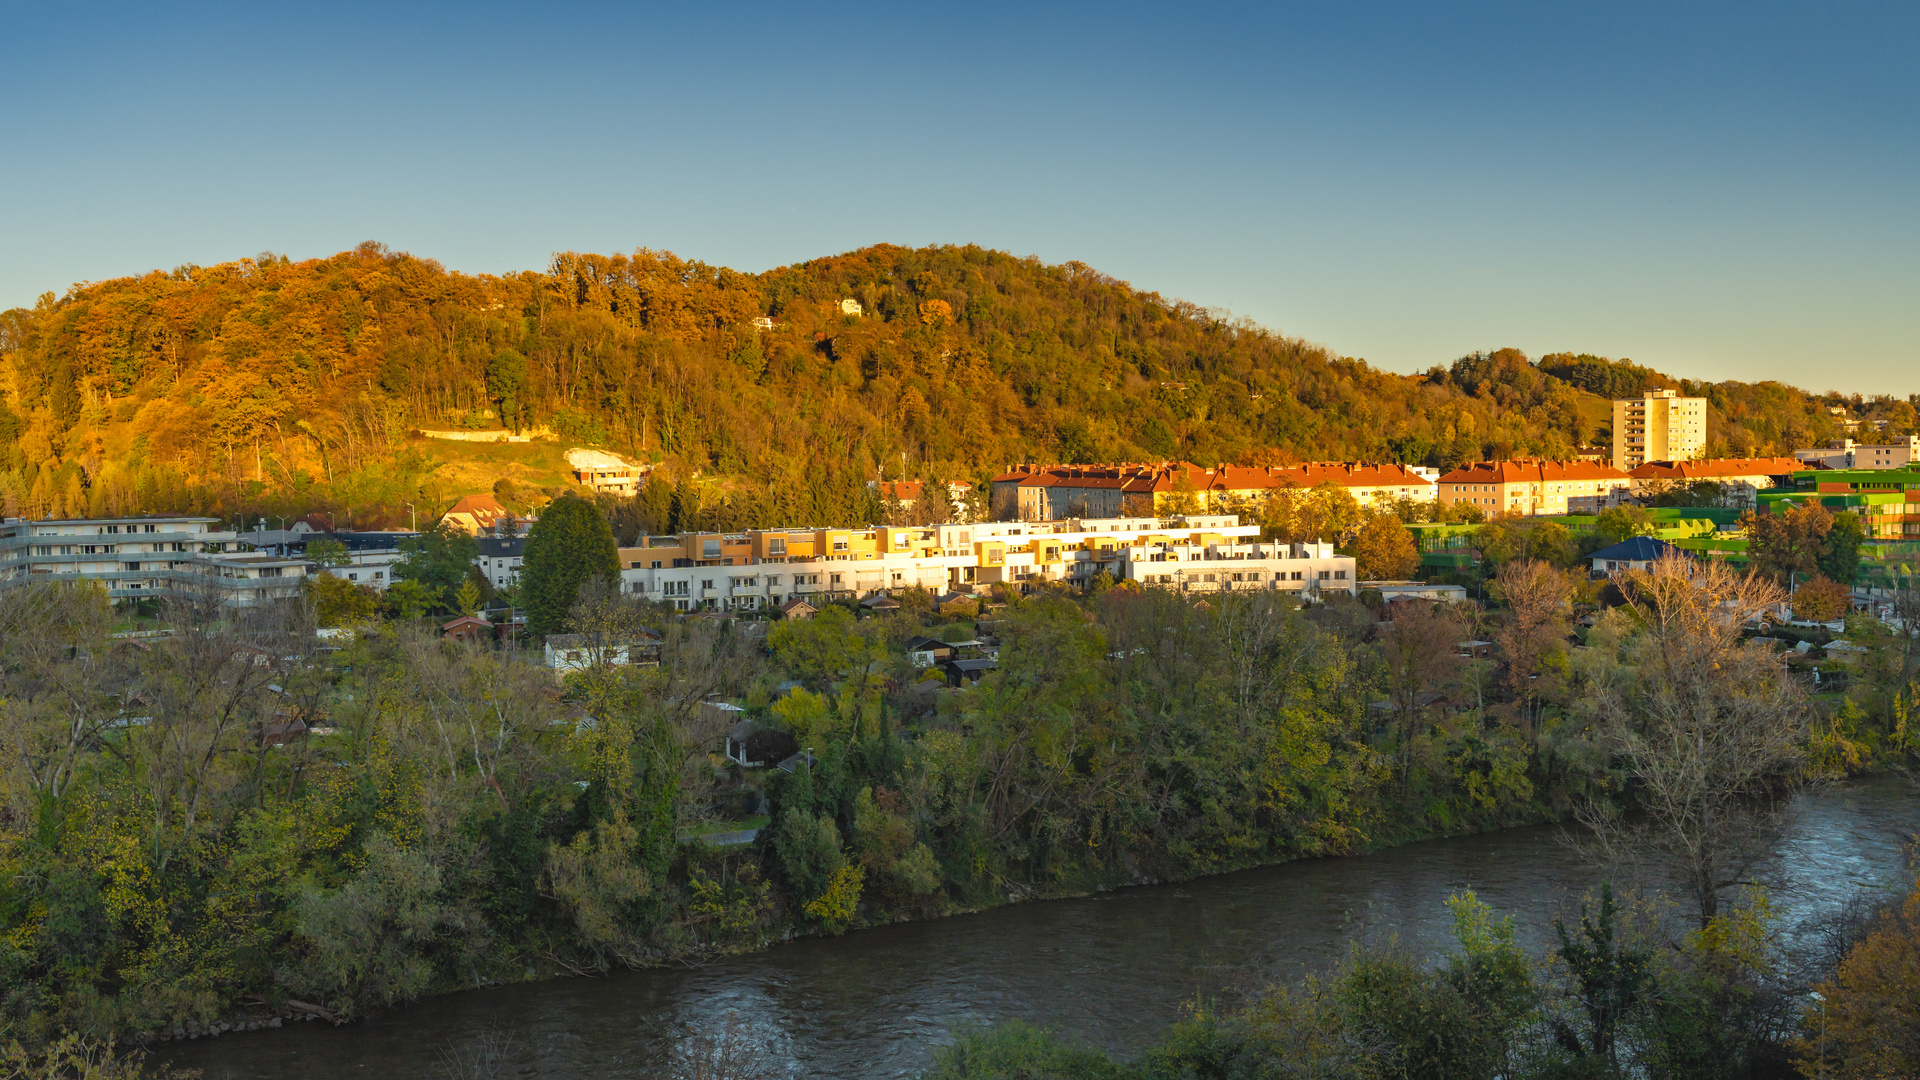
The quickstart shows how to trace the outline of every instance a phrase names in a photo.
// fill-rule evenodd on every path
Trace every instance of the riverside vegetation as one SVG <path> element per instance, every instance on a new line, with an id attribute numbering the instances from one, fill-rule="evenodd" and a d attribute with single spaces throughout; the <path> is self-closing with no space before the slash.
<path id="1" fill-rule="evenodd" d="M 372 625 L 336 650 L 317 647 L 310 603 L 233 613 L 194 596 L 170 602 L 171 637 L 115 639 L 109 602 L 89 586 L 37 585 L 0 594 L 0 731 L 6 751 L 0 830 L 0 1025 L 29 1049 L 73 1031 L 96 1039 L 185 1034 L 294 1014 L 345 1020 L 433 992 L 752 949 L 792 933 L 835 934 L 876 923 L 1580 815 L 1619 861 L 1678 859 L 1698 949 L 1645 976 L 1667 991 L 1741 957 L 1765 908 L 1738 884 L 1769 835 L 1771 801 L 1801 782 L 1910 757 L 1909 713 L 1920 679 L 1915 639 L 1860 625 L 1871 656 L 1844 692 L 1817 699 L 1741 623 L 1779 598 L 1775 586 L 1720 566 L 1659 565 L 1576 634 L 1570 618 L 1596 600 L 1586 583 L 1516 552 L 1489 583 L 1494 609 L 1326 602 L 1302 610 L 1273 592 L 1191 596 L 1099 582 L 1085 595 L 1046 590 L 986 613 L 908 593 L 901 611 L 870 618 L 832 604 L 811 620 L 769 624 L 673 618 L 587 579 L 563 619 L 590 644 L 660 633 L 658 667 L 590 666 L 559 685 L 522 653 L 452 643 L 407 618 Z M 1513 1002 L 1489 1012 L 1475 975 L 1520 1003 L 1504 930 L 1466 906 L 1460 969 L 1365 959 L 1327 985 L 1257 1007 L 1325 1014 L 1331 1037 L 1385 1038 L 1367 1017 L 1334 1009 L 1362 982 L 1418 1014 L 1444 1006 L 1482 1025 L 1536 1016 Z M 1002 641 L 998 671 L 959 693 L 904 662 L 909 636 L 971 637 L 985 628 Z M 718 698 L 739 702 L 789 748 L 813 752 L 794 772 L 735 769 L 717 754 L 728 714 L 707 705 Z M 757 808 L 770 818 L 754 845 L 710 848 L 693 835 Z M 1697 1035 L 1754 995 L 1729 982 L 1685 1008 Z M 582 550 L 605 546 L 605 518 L 562 513 Z M 1484 633 L 1502 645 L 1499 662 L 1458 660 L 1454 643 Z M 1757 1045 L 1772 1054 L 1794 1017 L 1776 1001 Z M 1255 1014 L 1207 1013 L 1181 1032 L 1241 1029 Z M 1404 1045 L 1383 1043 L 1383 1075 L 1491 1075 L 1407 1071 Z M 1700 1055 L 1755 1061 L 1718 1043 Z"/>

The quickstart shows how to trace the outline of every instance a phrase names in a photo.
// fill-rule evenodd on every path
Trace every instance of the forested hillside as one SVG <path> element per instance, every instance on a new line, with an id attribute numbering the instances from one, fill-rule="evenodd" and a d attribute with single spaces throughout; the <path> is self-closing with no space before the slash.
<path id="1" fill-rule="evenodd" d="M 642 249 L 631 256 L 560 253 L 545 272 L 469 276 L 371 242 L 330 258 L 293 262 L 275 254 L 83 285 L 0 316 L 7 394 L 0 420 L 0 492 L 9 515 L 197 510 L 254 516 L 331 508 L 369 524 L 441 507 L 472 488 L 473 473 L 448 472 L 448 445 L 414 437 L 417 428 L 545 427 L 568 444 L 594 444 L 664 462 L 703 501 L 725 503 L 739 525 L 857 512 L 849 493 L 878 475 L 979 479 L 1012 461 L 1186 459 L 1203 462 L 1371 458 L 1444 465 L 1491 455 L 1562 455 L 1605 436 L 1603 396 L 1672 384 L 1710 397 L 1715 449 L 1738 455 L 1781 453 L 1838 432 L 1824 399 L 1778 384 L 1699 384 L 1620 361 L 1561 353 L 1532 362 L 1512 349 L 1473 355 L 1408 378 L 1201 307 L 1136 290 L 1077 262 L 1055 267 L 976 247 L 872 248 L 752 275 Z M 1911 401 L 1845 403 L 1911 431 Z M 520 469 L 537 487 L 555 474 Z"/>

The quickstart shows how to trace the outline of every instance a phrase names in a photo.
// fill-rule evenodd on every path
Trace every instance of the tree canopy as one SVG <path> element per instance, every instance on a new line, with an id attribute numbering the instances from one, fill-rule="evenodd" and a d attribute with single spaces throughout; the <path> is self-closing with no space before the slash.
<path id="1" fill-rule="evenodd" d="M 592 502 L 575 497 L 564 497 L 550 504 L 533 526 L 526 543 L 522 577 L 522 595 L 527 614 L 527 631 L 536 637 L 562 630 L 584 584 L 597 577 L 610 584 L 619 580 L 618 553 L 609 524 Z"/>
<path id="2" fill-rule="evenodd" d="M 542 271 L 472 276 L 372 242 L 330 257 L 295 261 L 274 254 L 89 283 L 0 315 L 0 359 L 13 381 L 0 406 L 0 498 L 9 514 L 351 510 L 361 524 L 396 524 L 431 466 L 412 433 L 428 428 L 528 428 L 669 463 L 724 482 L 681 502 L 692 513 L 722 501 L 748 516 L 820 524 L 821 494 L 878 478 L 983 479 L 1013 461 L 1184 459 L 1269 464 L 1335 457 L 1442 466 L 1499 455 L 1568 456 L 1575 446 L 1605 440 L 1608 397 L 1663 385 L 1708 398 L 1710 449 L 1716 455 L 1778 454 L 1845 433 L 1829 406 L 1886 422 L 1888 436 L 1914 430 L 1912 401 L 1812 396 L 1777 383 L 1700 383 L 1588 353 L 1481 352 L 1409 377 L 1195 304 L 1135 288 L 1075 261 L 1054 266 L 971 245 L 909 248 L 885 244 L 750 275 L 646 248 L 625 256 L 560 252 Z"/>

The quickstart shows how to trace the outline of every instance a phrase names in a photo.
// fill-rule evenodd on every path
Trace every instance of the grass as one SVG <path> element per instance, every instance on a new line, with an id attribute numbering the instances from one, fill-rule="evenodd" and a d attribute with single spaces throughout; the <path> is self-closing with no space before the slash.
<path id="1" fill-rule="evenodd" d="M 756 815 L 736 822 L 711 822 L 692 827 L 681 832 L 681 836 L 696 837 L 752 829 L 765 828 L 770 822 L 770 817 L 766 815 Z"/>

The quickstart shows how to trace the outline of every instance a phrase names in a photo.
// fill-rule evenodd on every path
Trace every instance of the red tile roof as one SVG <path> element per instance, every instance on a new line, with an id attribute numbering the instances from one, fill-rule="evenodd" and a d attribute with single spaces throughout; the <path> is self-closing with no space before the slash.
<path id="1" fill-rule="evenodd" d="M 1803 463 L 1789 456 L 1757 459 L 1715 459 L 1677 462 L 1671 461 L 1650 462 L 1633 469 L 1629 475 L 1635 479 L 1681 481 L 1730 477 L 1787 475 L 1805 468 Z"/>
<path id="2" fill-rule="evenodd" d="M 1016 483 L 1023 487 L 1112 488 L 1131 493 L 1170 492 L 1180 488 L 1182 477 L 1193 492 L 1218 492 L 1264 490 L 1288 487 L 1312 487 L 1329 482 L 1348 487 L 1424 486 L 1430 482 L 1404 465 L 1355 462 L 1322 462 L 1287 468 L 1220 465 L 1210 470 L 1189 462 L 1095 465 L 1021 466 L 993 478 L 995 483 Z"/>
<path id="3" fill-rule="evenodd" d="M 1457 468 L 1441 476 L 1438 481 L 1443 484 L 1460 483 L 1492 483 L 1597 480 L 1628 480 L 1630 475 L 1608 465 L 1585 461 L 1504 460 L 1489 462 L 1479 462 Z"/>

